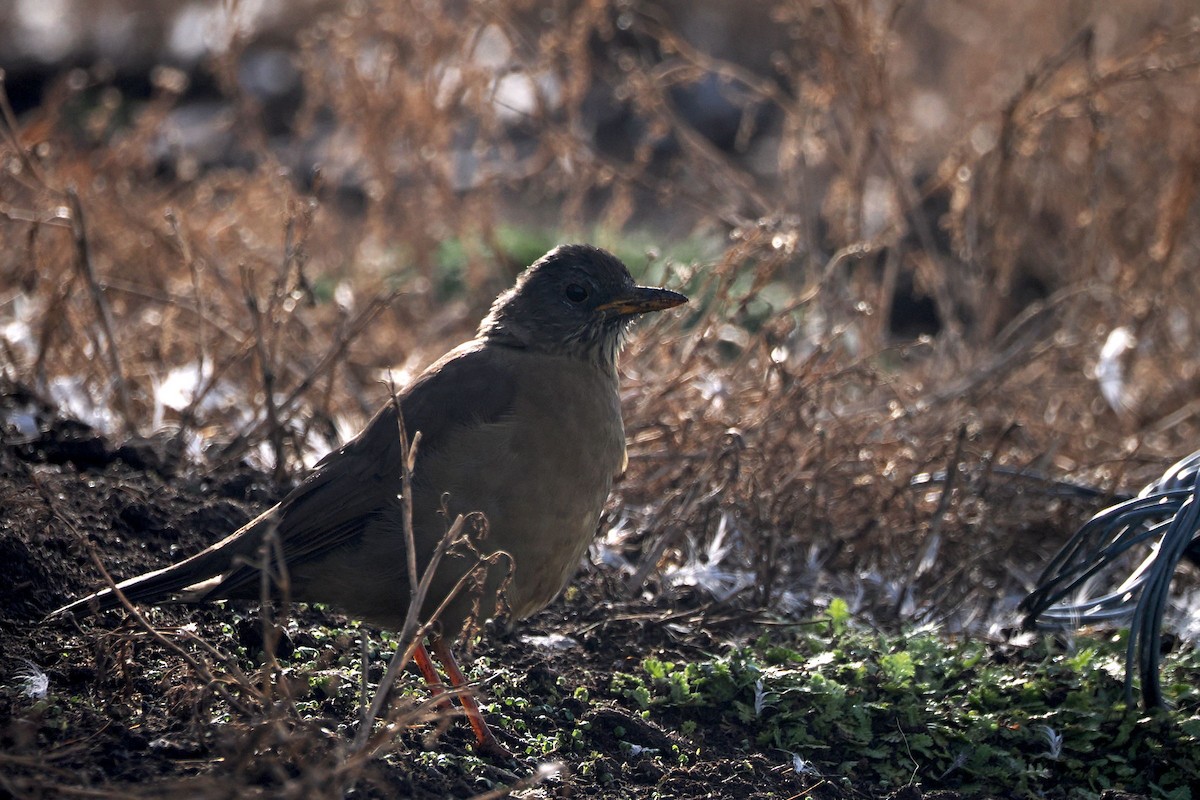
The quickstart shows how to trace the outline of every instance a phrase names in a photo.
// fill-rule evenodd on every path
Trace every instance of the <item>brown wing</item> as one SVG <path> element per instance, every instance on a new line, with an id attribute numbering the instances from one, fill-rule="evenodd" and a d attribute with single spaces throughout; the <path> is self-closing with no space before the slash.
<path id="1" fill-rule="evenodd" d="M 271 526 L 276 526 L 287 565 L 298 565 L 355 542 L 374 517 L 397 510 L 401 488 L 401 451 L 394 403 L 389 401 L 356 437 L 321 460 L 307 478 L 274 508 L 219 542 L 178 563 L 120 582 L 120 587 L 129 600 L 154 603 L 175 597 L 190 586 L 198 589 L 182 595 L 187 601 L 259 596 L 258 550 Z M 516 387 L 514 374 L 483 343 L 471 342 L 456 349 L 428 369 L 399 398 L 410 440 L 418 430 L 422 433 L 415 473 L 420 474 L 422 460 L 431 457 L 457 428 L 497 421 L 511 412 Z M 56 613 L 84 610 L 93 604 L 103 609 L 119 605 L 113 592 L 106 589 L 60 608 Z"/>
<path id="2" fill-rule="evenodd" d="M 337 548 L 355 542 L 376 515 L 397 512 L 401 490 L 401 452 L 395 403 L 388 401 L 356 437 L 321 459 L 307 479 L 280 503 L 274 515 L 286 563 L 294 565 L 318 559 Z M 515 396 L 516 378 L 495 351 L 473 341 L 455 350 L 428 369 L 399 396 L 400 406 L 410 442 L 419 431 L 421 435 L 414 472 L 418 481 L 423 461 L 435 454 L 456 429 L 494 422 L 510 413 Z M 258 568 L 245 563 L 226 574 L 205 596 L 211 598 L 257 595 L 259 581 Z M 265 528 L 255 538 L 261 541 Z"/>

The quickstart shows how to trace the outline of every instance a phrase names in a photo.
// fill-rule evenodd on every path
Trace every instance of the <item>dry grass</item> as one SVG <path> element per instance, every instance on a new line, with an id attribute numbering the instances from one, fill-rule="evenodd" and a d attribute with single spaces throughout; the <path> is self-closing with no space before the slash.
<path id="1" fill-rule="evenodd" d="M 736 22 L 762 46 L 715 45 L 689 34 L 684 3 L 644 9 L 620 1 L 562 4 L 551 14 L 517 2 L 466 5 L 466 20 L 438 14 L 438 5 L 357 3 L 304 24 L 292 48 L 306 92 L 289 125 L 290 141 L 319 143 L 322 171 L 306 175 L 267 134 L 265 113 L 237 84 L 237 60 L 255 41 L 236 36 L 206 67 L 224 91 L 239 164 L 201 164 L 186 153 L 163 157 L 163 127 L 186 96 L 184 75 L 160 70 L 153 97 L 141 103 L 104 92 L 92 75 L 69 74 L 33 115 L 6 123 L 0 178 L 0 306 L 4 372 L 111 429 L 146 435 L 165 424 L 182 443 L 211 445 L 207 459 L 257 458 L 283 479 L 355 427 L 384 396 L 385 370 L 407 375 L 468 334 L 488 302 L 524 263 L 504 237 L 508 225 L 615 246 L 624 238 L 691 237 L 712 255 L 690 262 L 659 258 L 648 269 L 694 296 L 685 314 L 644 326 L 623 361 L 632 465 L 611 506 L 635 565 L 622 590 L 668 589 L 661 572 L 721 536 L 732 548 L 728 563 L 757 575 L 742 599 L 800 611 L 836 592 L 878 622 L 919 619 L 983 627 L 1004 621 L 1038 568 L 1093 506 L 1011 477 L 1013 469 L 1125 490 L 1147 480 L 1200 441 L 1200 283 L 1193 275 L 1200 252 L 1200 35 L 1181 7 L 1146 25 L 1135 8 L 1107 11 L 1104 3 L 972 12 L 958 4 L 778 3 Z M 725 141 L 696 126 L 678 92 L 706 81 L 744 111 Z M 1126 395 L 1114 410 L 1095 380 L 1101 347 L 1114 328 L 1127 328 L 1137 343 L 1121 356 Z M 888 325 L 907 285 L 931 299 L 941 327 L 934 337 L 902 339 Z M 181 407 L 164 406 L 162 387 L 180 369 L 201 375 L 199 394 Z M 922 120 L 932 91 L 951 119 L 937 128 Z M 447 284 L 446 243 L 461 253 L 460 287 Z M 346 763 L 342 752 L 296 756 Z M 914 490 L 918 474 L 941 473 Z"/>

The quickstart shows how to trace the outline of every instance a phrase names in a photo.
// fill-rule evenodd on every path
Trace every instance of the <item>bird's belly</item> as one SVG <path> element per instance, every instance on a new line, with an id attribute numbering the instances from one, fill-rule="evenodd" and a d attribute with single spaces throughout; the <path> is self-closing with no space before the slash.
<path id="1" fill-rule="evenodd" d="M 529 479 L 512 488 L 513 493 L 526 492 L 525 503 L 538 505 L 542 513 L 528 516 L 507 514 L 501 509 L 493 510 L 492 535 L 484 545 L 485 550 L 504 550 L 514 558 L 514 575 L 508 591 L 508 599 L 514 618 L 521 618 L 536 612 L 553 600 L 573 575 L 595 534 L 598 520 L 612 485 L 612 472 L 602 474 L 595 463 L 574 459 L 569 463 L 560 463 L 558 469 L 535 470 Z"/>
<path id="2" fill-rule="evenodd" d="M 601 384 L 592 391 L 565 398 L 553 395 L 525 397 L 515 419 L 529 422 L 508 421 L 478 427 L 459 458 L 437 460 L 449 468 L 421 480 L 432 490 L 442 481 L 451 513 L 483 512 L 488 522 L 488 534 L 478 545 L 485 555 L 502 551 L 512 556 L 513 572 L 505 593 L 514 619 L 530 615 L 549 603 L 569 581 L 591 541 L 614 478 L 624 465 L 624 433 L 614 390 Z"/>

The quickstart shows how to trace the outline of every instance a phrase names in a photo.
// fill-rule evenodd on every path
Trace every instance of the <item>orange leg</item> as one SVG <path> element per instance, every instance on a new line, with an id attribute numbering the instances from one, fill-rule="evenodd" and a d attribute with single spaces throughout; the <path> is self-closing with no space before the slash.
<path id="1" fill-rule="evenodd" d="M 469 690 L 457 696 L 476 737 L 476 750 L 483 754 L 512 758 L 512 754 L 497 740 L 485 721 L 472 693 Z M 467 680 L 458 666 L 445 640 L 441 638 L 432 639 L 433 656 L 444 665 L 451 688 L 458 689 L 467 686 Z M 431 694 L 435 697 L 444 694 L 441 679 L 424 643 L 420 643 L 414 651 L 414 661 L 430 688 Z"/>
<path id="2" fill-rule="evenodd" d="M 444 693 L 441 678 L 438 674 L 424 643 L 419 643 L 414 651 L 413 658 L 424 679 L 428 685 L 432 695 L 436 697 Z"/>
<path id="3" fill-rule="evenodd" d="M 484 719 L 473 694 L 469 690 L 457 696 L 476 737 L 476 750 L 483 754 L 511 758 L 512 754 L 496 738 Z M 452 687 L 458 689 L 467 686 L 467 680 L 457 664 L 445 639 L 438 637 L 431 641 L 432 653 L 443 665 Z"/>

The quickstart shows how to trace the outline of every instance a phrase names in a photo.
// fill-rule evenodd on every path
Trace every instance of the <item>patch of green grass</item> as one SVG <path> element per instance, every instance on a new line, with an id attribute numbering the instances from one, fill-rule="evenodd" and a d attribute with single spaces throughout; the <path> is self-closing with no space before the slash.
<path id="1" fill-rule="evenodd" d="M 890 790 L 915 780 L 928 788 L 949 788 L 973 795 L 1090 798 L 1112 788 L 1166 798 L 1190 797 L 1190 787 L 1200 785 L 1200 653 L 1194 650 L 1174 656 L 1165 667 L 1164 681 L 1177 704 L 1173 711 L 1146 712 L 1126 706 L 1123 693 L 1123 636 L 1099 639 L 1073 653 L 1018 652 L 981 641 L 950 639 L 925 630 L 900 637 L 855 630 L 837 613 L 828 629 L 780 642 L 765 635 L 752 647 L 735 647 L 717 658 L 685 664 L 646 659 L 639 674 L 616 674 L 609 691 L 643 709 L 678 709 L 701 736 L 706 725 L 740 726 L 749 747 L 793 752 L 825 775 L 852 777 Z"/>

